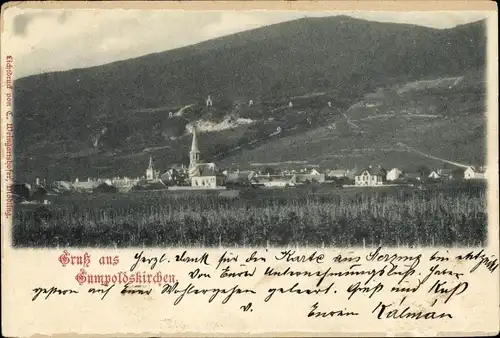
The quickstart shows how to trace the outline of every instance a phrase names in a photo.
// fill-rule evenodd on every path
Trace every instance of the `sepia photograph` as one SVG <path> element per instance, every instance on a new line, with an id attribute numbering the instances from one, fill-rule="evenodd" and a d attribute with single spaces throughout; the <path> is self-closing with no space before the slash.
<path id="1" fill-rule="evenodd" d="M 176 1 L 48 2 L 3 4 L 1 15 L 1 107 L 2 309 L 2 336 L 16 337 L 51 336 L 57 335 L 154 337 L 301 336 L 495 336 L 500 332 L 498 218 L 498 15 L 495 3 L 454 1 Z"/>
<path id="2" fill-rule="evenodd" d="M 12 157 L 12 244 L 14 248 L 122 248 L 143 247 L 190 248 L 313 247 L 353 248 L 480 247 L 487 245 L 488 225 L 486 198 L 488 169 L 486 144 L 487 74 L 487 24 L 485 12 L 256 11 L 96 10 L 68 9 L 22 10 L 10 20 L 9 59 L 1 61 L 11 71 L 5 80 L 12 84 L 12 123 L 7 126 L 7 157 Z"/>

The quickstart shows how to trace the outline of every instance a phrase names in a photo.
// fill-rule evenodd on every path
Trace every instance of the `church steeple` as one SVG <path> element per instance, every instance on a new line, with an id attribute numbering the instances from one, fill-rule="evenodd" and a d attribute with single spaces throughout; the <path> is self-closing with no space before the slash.
<path id="1" fill-rule="evenodd" d="M 155 179 L 155 173 L 154 171 L 152 157 L 150 157 L 149 162 L 148 169 L 147 167 L 146 174 L 146 178 L 147 180 L 151 180 Z"/>
<path id="2" fill-rule="evenodd" d="M 193 127 L 193 136 L 191 149 L 189 154 L 190 156 L 190 167 L 192 167 L 196 165 L 199 162 L 200 158 L 200 153 L 198 145 L 197 137 L 196 132 L 196 127 Z"/>

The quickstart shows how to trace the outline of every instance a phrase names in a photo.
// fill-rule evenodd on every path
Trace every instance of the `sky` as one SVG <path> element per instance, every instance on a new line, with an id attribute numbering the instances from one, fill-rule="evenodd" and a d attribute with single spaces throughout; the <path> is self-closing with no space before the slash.
<path id="1" fill-rule="evenodd" d="M 317 17 L 337 15 L 345 15 L 374 21 L 416 24 L 436 28 L 448 28 L 486 18 L 486 12 L 355 12 L 310 12 L 288 11 L 202 11 L 146 10 L 95 10 L 83 9 L 65 10 L 57 9 L 53 10 L 45 9 L 41 10 L 12 8 L 4 13 L 4 31 L 2 44 L 15 59 L 14 79 L 34 74 L 94 66 L 185 46 L 225 35 L 304 17 Z"/>

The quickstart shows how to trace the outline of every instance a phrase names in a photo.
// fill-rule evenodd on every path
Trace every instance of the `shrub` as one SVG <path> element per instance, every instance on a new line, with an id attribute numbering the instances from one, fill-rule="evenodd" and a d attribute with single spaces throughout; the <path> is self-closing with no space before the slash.
<path id="1" fill-rule="evenodd" d="M 94 193 L 117 193 L 118 191 L 118 189 L 116 187 L 108 185 L 109 184 L 103 183 L 101 184 L 95 188 L 93 190 Z"/>

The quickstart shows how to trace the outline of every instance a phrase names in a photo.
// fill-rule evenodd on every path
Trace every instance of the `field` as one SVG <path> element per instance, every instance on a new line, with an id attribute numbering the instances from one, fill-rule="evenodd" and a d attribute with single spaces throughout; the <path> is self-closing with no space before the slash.
<path id="1" fill-rule="evenodd" d="M 475 246 L 484 244 L 487 237 L 487 218 L 484 186 L 463 185 L 457 186 L 439 186 L 420 189 L 404 187 L 335 189 L 322 186 L 277 190 L 253 189 L 241 190 L 238 197 L 224 197 L 215 192 L 137 192 L 125 194 L 115 194 L 50 196 L 52 204 L 46 206 L 22 205 L 17 206 L 13 229 L 13 245 L 19 247 L 129 247 L 224 246 L 228 247 L 297 245 L 304 246 L 373 246 L 381 244 L 387 246 Z"/>

